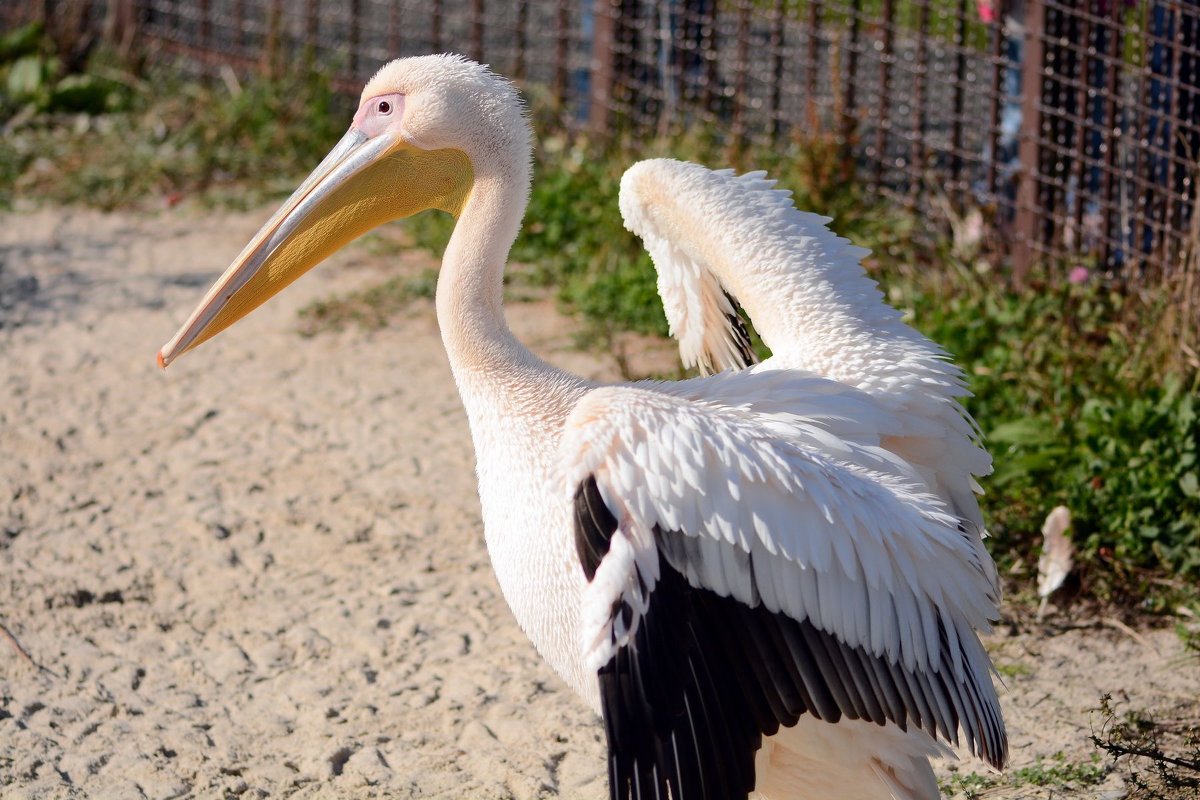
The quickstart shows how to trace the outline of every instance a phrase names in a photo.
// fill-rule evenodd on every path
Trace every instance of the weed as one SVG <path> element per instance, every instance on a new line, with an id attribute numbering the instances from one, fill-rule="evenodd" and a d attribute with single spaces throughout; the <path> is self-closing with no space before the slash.
<path id="1" fill-rule="evenodd" d="M 1065 789 L 1079 790 L 1102 784 L 1111 770 L 1100 762 L 1099 755 L 1086 762 L 1071 761 L 1061 751 L 1046 759 L 1038 758 L 1033 765 L 1016 769 L 1000 774 L 982 774 L 971 772 L 957 772 L 939 782 L 942 793 L 948 796 L 961 796 L 969 800 L 977 800 L 1003 789 L 1018 789 L 1035 787 L 1053 790 L 1049 796 L 1055 796 L 1055 792 Z"/>
<path id="2" fill-rule="evenodd" d="M 996 775 L 972 773 L 954 773 L 946 779 L 939 781 L 939 786 L 942 794 L 948 797 L 961 796 L 968 800 L 977 800 L 985 796 L 985 793 L 994 788 L 1003 784 L 1002 778 Z"/>
<path id="3" fill-rule="evenodd" d="M 1013 770 L 1007 777 L 1009 784 L 1018 788 L 1024 786 L 1053 787 L 1072 786 L 1077 788 L 1101 784 L 1109 771 L 1100 761 L 1098 756 L 1087 762 L 1070 762 L 1063 753 L 1057 752 L 1049 759 L 1037 759 L 1034 765 Z"/>
<path id="4" fill-rule="evenodd" d="M 1130 797 L 1142 800 L 1173 800 L 1196 797 L 1200 790 L 1200 722 L 1194 706 L 1185 706 L 1182 710 L 1192 715 L 1181 719 L 1160 720 L 1149 714 L 1129 711 L 1122 714 L 1115 709 L 1110 695 L 1105 694 L 1093 712 L 1101 717 L 1099 729 L 1094 729 L 1091 738 L 1096 747 L 1109 757 L 1112 767 L 1121 770 L 1128 784 L 1135 788 Z"/>
<path id="5" fill-rule="evenodd" d="M 1027 665 L 1021 662 L 1008 662 L 994 661 L 995 670 L 1004 678 L 1011 679 L 1028 676 L 1032 674 L 1032 669 Z"/>

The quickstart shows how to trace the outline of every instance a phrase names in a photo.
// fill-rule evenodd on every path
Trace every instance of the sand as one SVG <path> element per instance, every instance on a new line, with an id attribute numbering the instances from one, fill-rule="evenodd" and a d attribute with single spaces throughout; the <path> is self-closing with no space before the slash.
<path id="1" fill-rule="evenodd" d="M 494 580 L 482 539 L 471 446 L 429 301 L 420 301 L 385 329 L 298 336 L 297 310 L 314 300 L 432 264 L 421 254 L 397 259 L 352 246 L 239 325 L 162 373 L 154 365 L 155 352 L 270 210 L 218 215 L 185 206 L 156 216 L 48 210 L 0 215 L 0 620 L 33 660 L 0 637 L 0 794 L 5 798 L 363 797 L 598 798 L 605 796 L 603 733 L 596 718 L 540 660 L 511 617 Z M 1060 752 L 1072 759 L 1090 759 L 1091 710 L 1105 691 L 1132 709 L 1169 709 L 1200 695 L 1200 667 L 1170 630 L 1129 632 L 1059 614 L 1053 626 L 1002 627 L 988 642 L 1007 675 L 1006 706 L 1016 768 Z M 513 326 L 541 355 L 590 376 L 617 378 L 613 358 L 572 348 L 575 325 L 545 300 L 522 303 Z M 1049 797 L 1042 788 L 990 791 L 987 797 Z M 1057 786 L 1053 797 L 1092 797 L 1102 790 Z M 1111 797 L 1123 796 L 1116 773 L 1102 788 Z M 968 760 L 957 769 L 984 771 Z"/>

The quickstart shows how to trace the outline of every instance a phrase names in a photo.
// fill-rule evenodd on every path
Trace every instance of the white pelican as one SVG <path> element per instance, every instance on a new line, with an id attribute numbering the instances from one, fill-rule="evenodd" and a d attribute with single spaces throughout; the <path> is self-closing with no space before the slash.
<path id="1" fill-rule="evenodd" d="M 367 84 L 350 130 L 241 253 L 158 356 L 163 366 L 231 324 L 349 241 L 386 221 L 437 208 L 457 216 L 437 284 L 436 313 L 473 436 L 486 541 L 500 586 L 518 621 L 551 666 L 604 718 L 612 798 L 920 798 L 938 796 L 929 758 L 950 753 L 939 737 L 1002 767 L 1008 747 L 987 655 L 977 636 L 998 614 L 995 568 L 984 549 L 974 477 L 991 469 L 971 419 L 959 404 L 964 380 L 941 349 L 903 323 L 859 266 L 863 251 L 828 231 L 828 219 L 801 212 L 760 173 L 740 176 L 664 159 L 639 163 L 622 180 L 620 211 L 654 256 L 663 303 L 685 362 L 713 375 L 679 382 L 597 385 L 539 360 L 510 333 L 502 312 L 502 273 L 525 210 L 530 184 L 531 130 L 514 87 L 485 68 L 456 56 L 431 56 L 392 61 Z M 774 356 L 756 366 L 734 302 L 741 302 Z"/>

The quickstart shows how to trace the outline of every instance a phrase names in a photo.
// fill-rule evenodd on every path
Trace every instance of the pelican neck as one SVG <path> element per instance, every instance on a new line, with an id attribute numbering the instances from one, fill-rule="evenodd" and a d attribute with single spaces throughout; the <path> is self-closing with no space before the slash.
<path id="1" fill-rule="evenodd" d="M 459 217 L 444 255 L 436 293 L 437 312 L 443 340 L 454 368 L 488 372 L 507 369 L 531 358 L 531 354 L 515 337 L 507 326 L 503 309 L 503 275 L 508 254 L 517 235 L 527 202 L 527 188 L 520 180 L 503 174 L 485 175 L 477 178 Z"/>

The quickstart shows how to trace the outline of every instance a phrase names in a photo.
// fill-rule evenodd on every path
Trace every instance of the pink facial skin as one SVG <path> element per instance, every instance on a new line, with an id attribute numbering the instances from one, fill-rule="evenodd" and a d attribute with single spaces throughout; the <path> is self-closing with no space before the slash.
<path id="1" fill-rule="evenodd" d="M 393 93 L 376 96 L 369 99 L 362 104 L 356 113 L 352 125 L 356 129 L 373 138 L 386 130 L 398 128 L 403 117 L 405 98 L 403 94 Z"/>

